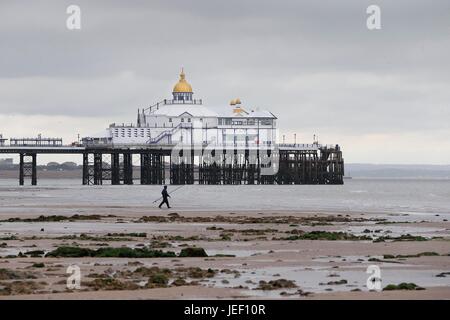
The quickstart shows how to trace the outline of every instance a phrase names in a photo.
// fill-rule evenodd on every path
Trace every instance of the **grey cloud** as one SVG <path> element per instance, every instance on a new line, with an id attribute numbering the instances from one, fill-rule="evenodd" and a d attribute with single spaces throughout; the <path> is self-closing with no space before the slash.
<path id="1" fill-rule="evenodd" d="M 0 114 L 31 115 L 56 115 L 134 120 L 136 109 L 169 97 L 172 86 L 177 79 L 180 67 L 184 66 L 198 98 L 203 98 L 214 108 L 225 107 L 230 99 L 238 96 L 250 107 L 258 106 L 272 110 L 279 118 L 280 125 L 285 130 L 333 131 L 345 135 L 404 133 L 419 130 L 430 132 L 448 129 L 450 88 L 450 2 L 446 0 L 427 1 L 423 0 L 389 0 L 303 1 L 294 0 L 164 1 L 63 1 L 27 2 L 3 1 L 0 5 Z M 369 4 L 378 4 L 382 9 L 382 31 L 369 32 L 365 26 L 365 10 Z M 66 7 L 74 3 L 80 5 L 82 12 L 82 31 L 71 32 L 65 29 Z"/>

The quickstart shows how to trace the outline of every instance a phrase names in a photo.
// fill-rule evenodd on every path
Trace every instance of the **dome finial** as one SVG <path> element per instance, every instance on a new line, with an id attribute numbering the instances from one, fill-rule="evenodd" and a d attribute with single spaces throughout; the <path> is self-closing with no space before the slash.
<path id="1" fill-rule="evenodd" d="M 173 89 L 173 93 L 191 93 L 192 95 L 192 88 L 190 84 L 186 81 L 185 77 L 184 68 L 182 67 L 181 69 L 180 78 L 178 82 L 175 85 Z M 182 100 L 187 100 L 185 99 L 184 99 Z"/>

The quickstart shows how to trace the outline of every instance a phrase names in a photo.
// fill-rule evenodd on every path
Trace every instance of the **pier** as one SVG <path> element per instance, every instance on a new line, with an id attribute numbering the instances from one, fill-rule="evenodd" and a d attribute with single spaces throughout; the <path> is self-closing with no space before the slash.
<path id="1" fill-rule="evenodd" d="M 217 185 L 262 184 L 343 184 L 344 162 L 341 149 L 338 145 L 333 146 L 316 144 L 278 144 L 275 149 L 251 148 L 244 146 L 219 146 L 191 145 L 189 150 L 184 149 L 174 152 L 175 145 L 109 146 L 65 146 L 51 141 L 44 144 L 27 145 L 16 143 L 0 146 L 0 154 L 17 154 L 20 160 L 18 176 L 19 185 L 23 185 L 29 180 L 33 186 L 38 183 L 37 159 L 40 154 L 79 154 L 83 164 L 81 181 L 83 185 L 100 185 L 104 184 L 121 185 L 130 185 L 134 183 L 160 185 L 169 183 L 174 185 L 193 184 Z M 140 163 L 133 167 L 133 160 Z M 140 168 L 138 175 L 133 168 Z"/>
<path id="2" fill-rule="evenodd" d="M 278 143 L 277 118 L 271 111 L 244 104 L 239 97 L 234 99 L 219 113 L 205 105 L 203 99 L 194 99 L 192 86 L 187 82 L 183 69 L 178 80 L 172 89 L 172 99 L 165 99 L 148 107 L 137 110 L 137 123 L 123 124 L 113 123 L 99 133 L 83 137 L 70 145 L 64 145 L 61 138 L 44 138 L 39 134 L 37 138 L 10 138 L 8 144 L 0 133 L 0 153 L 18 154 L 20 161 L 18 177 L 20 185 L 24 185 L 25 180 L 31 180 L 31 185 L 36 185 L 38 180 L 36 166 L 38 154 L 79 154 L 82 158 L 82 183 L 86 185 L 119 184 L 130 185 L 135 183 L 160 185 L 168 183 L 176 185 L 195 184 L 209 185 L 302 184 L 343 184 L 344 162 L 340 145 L 321 145 L 315 137 L 312 144 L 290 144 Z M 134 168 L 140 168 L 139 175 Z"/>

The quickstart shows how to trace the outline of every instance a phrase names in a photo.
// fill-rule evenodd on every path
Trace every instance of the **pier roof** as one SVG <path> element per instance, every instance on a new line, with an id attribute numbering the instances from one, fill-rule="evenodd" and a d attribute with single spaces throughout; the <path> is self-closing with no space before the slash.
<path id="1" fill-rule="evenodd" d="M 195 117 L 216 117 L 219 115 L 212 110 L 202 105 L 186 104 L 179 105 L 166 105 L 153 112 L 152 115 L 163 115 L 171 117 L 176 117 L 180 116 L 184 113 L 188 113 Z"/>

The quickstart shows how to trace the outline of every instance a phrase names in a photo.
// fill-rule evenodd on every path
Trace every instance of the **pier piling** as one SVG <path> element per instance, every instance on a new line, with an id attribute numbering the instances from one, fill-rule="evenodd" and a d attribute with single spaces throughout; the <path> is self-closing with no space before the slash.
<path id="1" fill-rule="evenodd" d="M 228 149 L 220 148 L 212 150 L 201 149 L 181 150 L 174 152 L 171 146 L 164 148 L 142 148 L 130 149 L 109 147 L 99 148 L 80 148 L 60 147 L 52 149 L 22 148 L 13 151 L 19 154 L 20 159 L 19 172 L 19 184 L 24 185 L 26 178 L 30 178 L 32 186 L 37 184 L 37 168 L 36 161 L 38 153 L 75 153 L 82 154 L 83 163 L 82 172 L 82 185 L 101 185 L 108 181 L 113 185 L 124 184 L 132 185 L 134 181 L 133 172 L 133 155 L 140 156 L 140 184 L 166 184 L 166 169 L 165 160 L 169 159 L 169 174 L 170 184 L 193 184 L 198 181 L 198 184 L 210 185 L 269 184 L 343 184 L 344 168 L 344 162 L 340 145 L 330 146 L 316 145 L 295 146 L 283 145 L 275 151 L 271 149 L 254 149 L 240 148 Z"/>
<path id="2" fill-rule="evenodd" d="M 31 178 L 31 185 L 37 185 L 37 173 L 36 162 L 37 154 L 35 153 L 20 153 L 19 158 L 20 156 L 19 173 L 19 183 L 20 185 L 24 185 L 25 180 L 26 176 Z"/>

